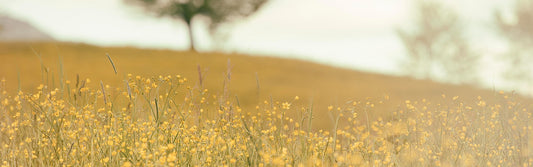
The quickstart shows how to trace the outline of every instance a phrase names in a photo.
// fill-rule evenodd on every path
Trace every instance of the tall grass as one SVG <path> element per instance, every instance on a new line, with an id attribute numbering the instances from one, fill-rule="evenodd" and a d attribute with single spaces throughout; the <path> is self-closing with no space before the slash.
<path id="1" fill-rule="evenodd" d="M 35 89 L 21 89 L 21 74 L 17 72 L 18 90 L 7 88 L 5 79 L 0 80 L 0 166 L 260 166 L 531 166 L 533 162 L 532 126 L 530 121 L 532 117 L 531 103 L 513 94 L 501 92 L 487 100 L 481 97 L 443 97 L 418 100 L 404 99 L 399 104 L 388 96 L 374 96 L 329 106 L 324 105 L 324 98 L 331 98 L 335 96 L 316 97 L 303 95 L 292 98 L 278 97 L 272 91 L 293 92 L 285 87 L 265 88 L 271 80 L 260 78 L 257 71 L 249 86 L 232 79 L 241 76 L 243 70 L 232 70 L 233 64 L 227 59 L 226 69 L 217 71 L 224 73 L 220 82 L 206 77 L 208 71 L 197 64 L 194 73 L 198 75 L 197 83 L 180 75 L 138 76 L 127 74 L 120 83 L 106 83 L 105 75 L 98 75 L 96 83 L 77 74 L 74 81 L 68 80 L 63 69 L 63 60 L 60 56 L 58 82 L 54 77 L 53 69 L 45 67 L 41 53 L 32 48 L 32 53 L 39 58 L 41 73 L 41 84 Z M 113 79 L 119 78 L 116 63 L 106 54 L 114 72 Z M 238 91 L 253 92 L 240 96 L 236 96 Z M 339 91 L 346 93 L 342 87 L 332 87 Z M 217 83 L 221 90 L 212 89 Z M 332 90 L 331 86 L 326 86 L 323 90 Z M 255 100 L 261 103 L 250 106 Z M 248 101 L 245 107 L 240 101 Z M 320 99 L 307 101 L 302 99 Z M 127 68 L 120 68 L 123 73 Z M 408 86 L 404 84 L 395 87 Z"/>
<path id="2" fill-rule="evenodd" d="M 349 102 L 342 105 L 328 107 L 327 111 L 334 121 L 333 129 L 312 130 L 313 108 L 308 102 L 301 101 L 299 96 L 287 101 L 265 100 L 253 109 L 242 109 L 237 100 L 227 92 L 217 93 L 189 83 L 188 79 L 178 75 L 147 77 L 128 74 L 123 86 L 113 87 L 100 82 L 95 84 L 89 79 L 79 79 L 74 83 L 68 80 L 61 84 L 66 89 L 61 89 L 45 84 L 40 85 L 35 93 L 19 92 L 6 92 L 4 79 L 0 83 L 0 166 L 224 166 L 530 166 L 533 162 L 531 139 L 532 129 L 530 122 L 532 113 L 528 105 L 514 99 L 514 95 L 501 93 L 495 103 L 487 102 L 480 97 L 475 101 L 464 100 L 460 97 L 445 97 L 437 101 L 406 101 L 400 106 L 390 110 L 390 119 L 369 119 L 376 107 L 389 103 L 389 97 L 378 97 Z M 228 86 L 231 73 L 228 69 L 226 76 Z"/>
<path id="3" fill-rule="evenodd" d="M 46 83 L 47 80 L 55 82 L 56 86 L 69 80 L 74 84 L 78 75 L 81 79 L 86 78 L 94 79 L 92 87 L 100 89 L 99 81 L 114 88 L 119 87 L 124 89 L 124 77 L 129 73 L 144 76 L 173 75 L 179 73 L 182 77 L 187 77 L 193 87 L 198 85 L 215 93 L 224 91 L 225 73 L 227 73 L 227 62 L 229 58 L 233 67 L 229 89 L 233 98 L 238 95 L 240 107 L 247 110 L 255 108 L 256 104 L 270 98 L 287 101 L 298 94 L 308 107 L 312 98 L 315 118 L 314 127 L 331 129 L 334 125 L 326 111 L 329 105 L 337 105 L 354 98 L 358 99 L 388 95 L 392 98 L 384 105 L 378 105 L 369 117 L 375 119 L 380 116 L 387 120 L 390 112 L 407 99 L 414 100 L 420 100 L 424 98 L 431 101 L 440 100 L 440 95 L 444 93 L 450 96 L 460 96 L 467 100 L 473 99 L 478 96 L 486 97 L 486 101 L 494 103 L 493 92 L 477 89 L 470 86 L 447 85 L 426 81 L 415 80 L 403 77 L 395 77 L 332 67 L 303 61 L 260 56 L 254 56 L 233 54 L 181 52 L 165 50 L 154 50 L 123 47 L 99 47 L 81 44 L 65 43 L 32 43 L 30 48 L 27 43 L 11 43 L 5 42 L 0 44 L 0 78 L 7 79 L 6 92 L 17 93 L 19 88 L 27 93 L 34 93 L 36 87 L 41 84 L 52 86 L 52 82 Z M 107 53 L 111 57 L 118 74 L 115 74 L 111 63 L 105 55 Z M 51 80 L 53 74 L 57 79 Z M 19 79 L 20 86 L 16 85 Z M 21 75 L 16 75 L 19 70 Z M 199 72 L 198 66 L 202 67 Z"/>

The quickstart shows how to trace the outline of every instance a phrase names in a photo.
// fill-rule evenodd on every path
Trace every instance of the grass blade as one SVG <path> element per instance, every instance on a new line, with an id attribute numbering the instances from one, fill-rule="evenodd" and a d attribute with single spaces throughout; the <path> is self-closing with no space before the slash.
<path id="1" fill-rule="evenodd" d="M 100 81 L 100 83 L 102 91 L 103 96 L 104 104 L 107 104 L 107 102 L 105 88 L 102 81 Z"/>
<path id="2" fill-rule="evenodd" d="M 106 55 L 108 59 L 112 66 L 115 73 L 116 74 L 117 74 L 117 70 L 115 65 L 113 61 L 107 52 Z"/>
<path id="3" fill-rule="evenodd" d="M 200 88 L 203 88 L 203 79 L 200 65 L 198 63 L 197 68 L 199 78 L 199 82 Z"/>

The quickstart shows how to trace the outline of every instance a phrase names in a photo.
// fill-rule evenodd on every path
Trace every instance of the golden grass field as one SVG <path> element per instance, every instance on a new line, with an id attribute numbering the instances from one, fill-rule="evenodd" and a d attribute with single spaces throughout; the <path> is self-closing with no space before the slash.
<path id="1" fill-rule="evenodd" d="M 0 43 L 0 113 L 0 165 L 9 166 L 269 166 L 530 166 L 533 162 L 531 139 L 531 100 L 511 93 L 479 89 L 469 86 L 456 86 L 412 79 L 360 72 L 296 60 L 233 54 L 180 52 L 165 50 L 153 50 L 122 47 L 105 48 L 81 44 L 63 43 Z M 116 73 L 106 54 L 110 55 L 116 69 Z"/>

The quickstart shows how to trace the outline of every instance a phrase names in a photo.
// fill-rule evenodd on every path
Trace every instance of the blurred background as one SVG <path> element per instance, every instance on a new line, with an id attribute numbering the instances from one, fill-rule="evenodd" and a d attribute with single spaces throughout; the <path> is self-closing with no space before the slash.
<path id="1" fill-rule="evenodd" d="M 532 1 L 518 0 L 507 1 L 501 0 L 447 0 L 424 1 L 418 0 L 377 0 L 367 1 L 345 0 L 270 0 L 266 1 L 239 0 L 253 5 L 229 10 L 240 11 L 239 15 L 232 13 L 218 17 L 230 11 L 210 8 L 186 17 L 186 8 L 174 9 L 165 8 L 168 1 L 159 2 L 150 0 L 0 0 L 0 41 L 51 41 L 78 42 L 101 46 L 130 46 L 134 47 L 179 50 L 194 50 L 200 52 L 220 52 L 275 56 L 299 59 L 340 67 L 375 73 L 397 76 L 405 76 L 454 84 L 470 84 L 492 89 L 515 90 L 523 94 L 533 95 L 532 49 L 533 35 L 533 5 Z M 193 1 L 192 6 L 201 9 L 203 1 Z M 185 4 L 189 1 L 176 1 L 175 4 Z"/>

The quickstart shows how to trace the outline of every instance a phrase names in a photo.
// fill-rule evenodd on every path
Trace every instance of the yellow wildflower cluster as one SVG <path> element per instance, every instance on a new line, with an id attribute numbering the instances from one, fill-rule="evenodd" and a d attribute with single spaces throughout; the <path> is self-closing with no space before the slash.
<path id="1" fill-rule="evenodd" d="M 40 85 L 35 93 L 18 92 L 12 95 L 3 89 L 5 81 L 0 82 L 0 166 L 299 166 L 530 166 L 533 162 L 531 139 L 531 111 L 525 105 L 515 101 L 507 95 L 503 95 L 500 102 L 489 103 L 480 98 L 471 102 L 462 101 L 456 96 L 437 103 L 426 101 L 406 101 L 403 106 L 391 110 L 390 118 L 369 119 L 375 103 L 361 101 L 351 102 L 344 106 L 333 106 L 315 111 L 299 101 L 297 95 L 292 102 L 278 102 L 266 101 L 253 109 L 242 109 L 237 99 L 233 99 L 188 85 L 187 79 L 181 76 L 162 76 L 147 78 L 139 76 L 128 75 L 122 87 L 116 88 L 100 83 L 92 88 L 90 80 L 65 81 L 65 87 L 57 88 Z M 312 127 L 313 112 L 328 112 L 335 123 L 333 130 Z"/>

